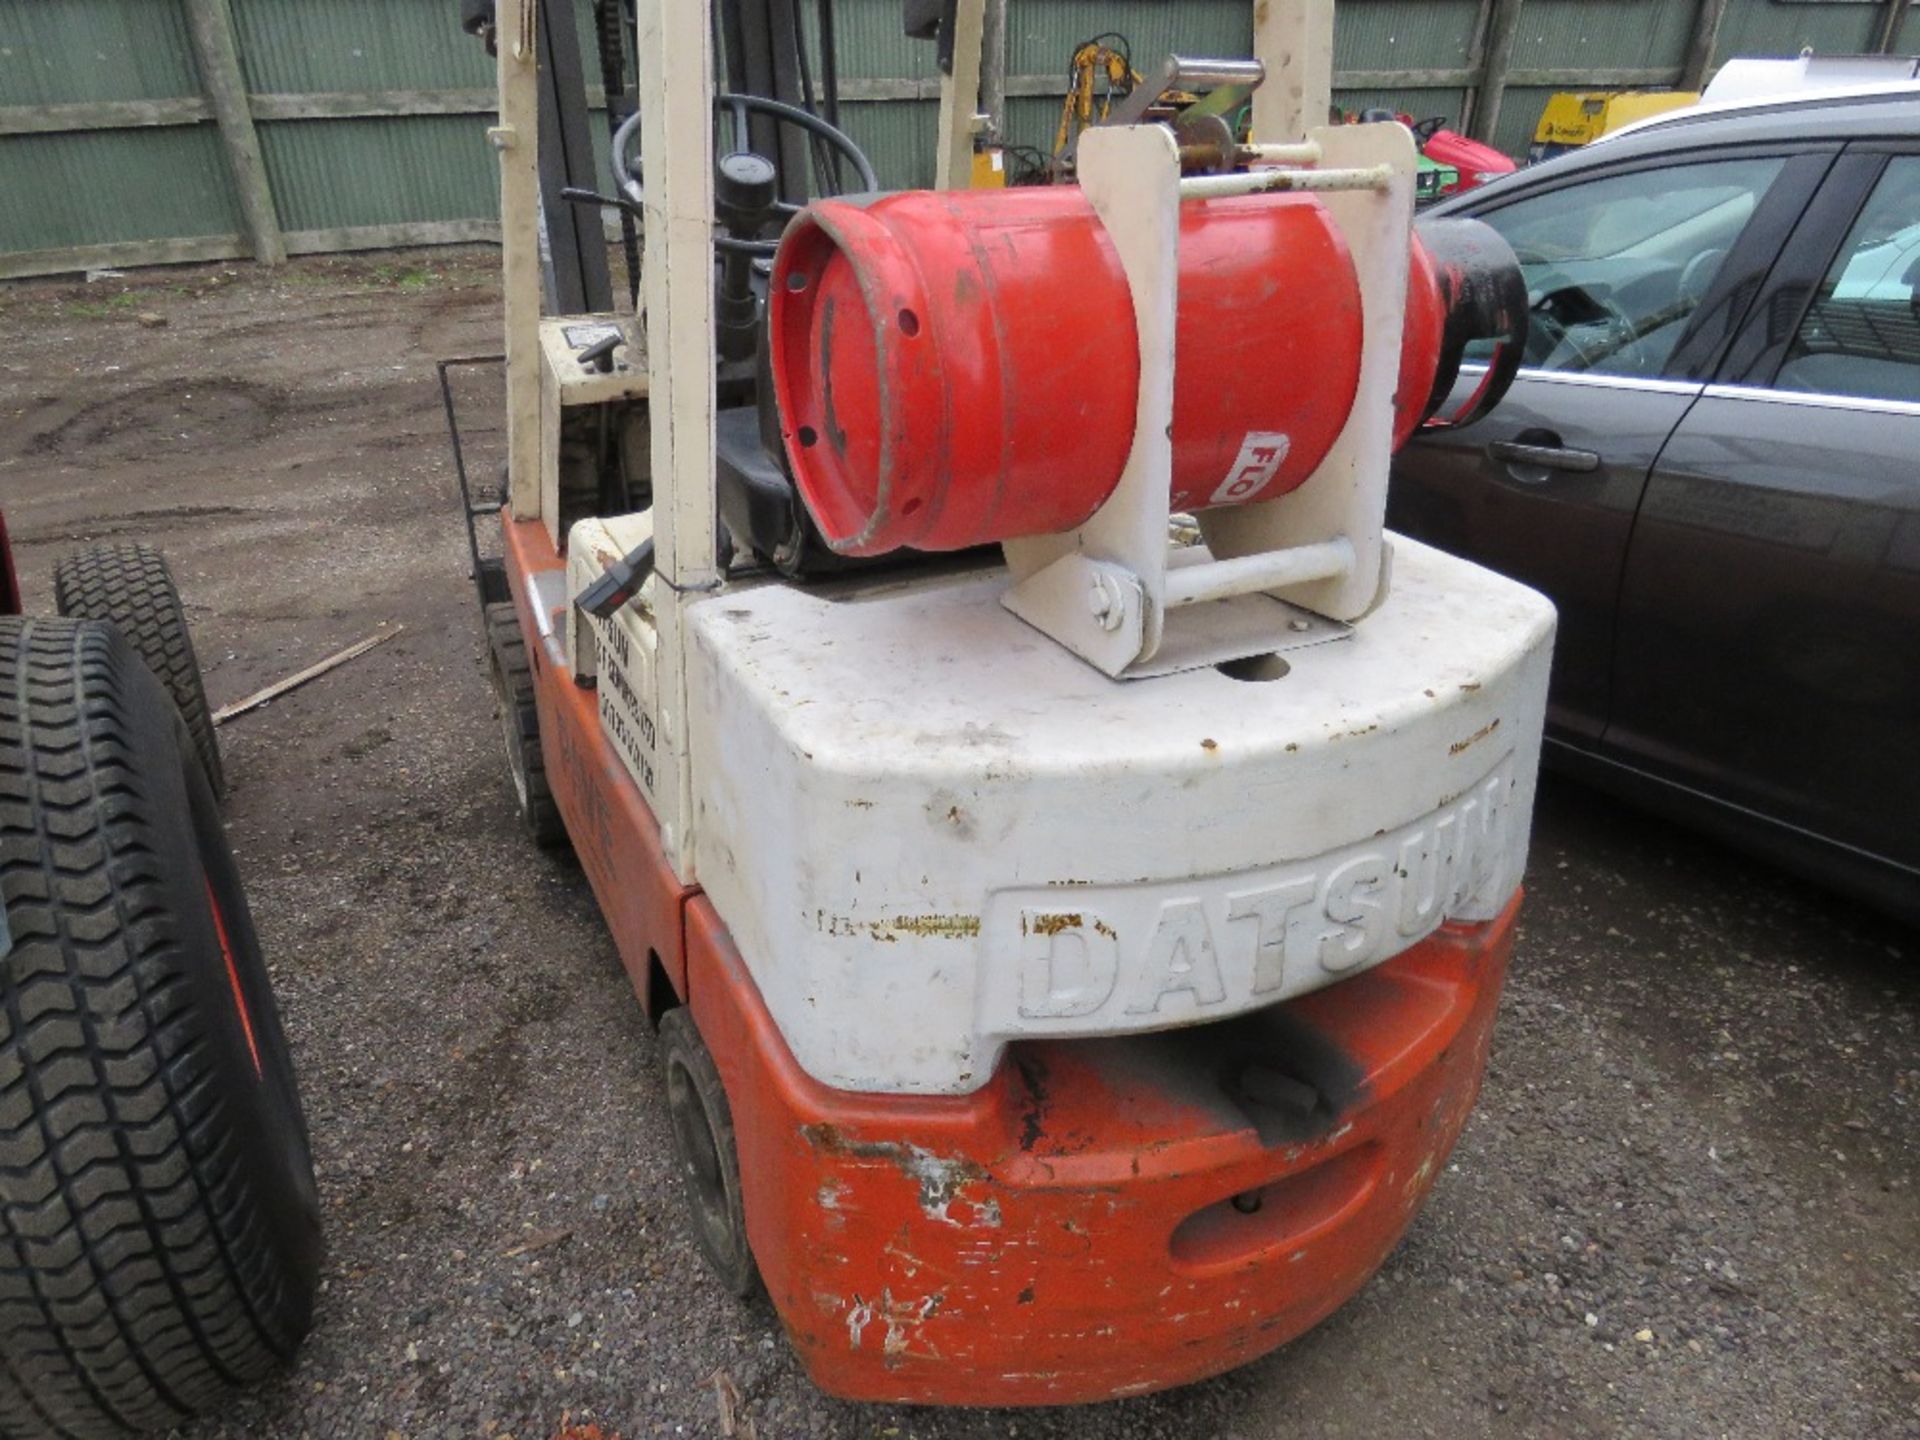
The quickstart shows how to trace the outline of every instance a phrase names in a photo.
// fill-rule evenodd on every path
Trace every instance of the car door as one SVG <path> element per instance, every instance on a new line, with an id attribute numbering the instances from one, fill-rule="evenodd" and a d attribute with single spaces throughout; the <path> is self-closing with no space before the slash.
<path id="1" fill-rule="evenodd" d="M 1525 270 L 1533 311 L 1525 362 L 1511 391 L 1490 417 L 1466 429 L 1425 433 L 1401 455 L 1390 492 L 1389 521 L 1394 528 L 1480 562 L 1543 590 L 1560 608 L 1549 717 L 1556 732 L 1598 742 L 1608 714 L 1616 601 L 1631 528 L 1653 460 L 1704 386 L 1708 355 L 1722 348 L 1837 147 L 1734 148 L 1575 169 L 1569 176 L 1496 191 L 1484 204 L 1453 210 L 1488 222 L 1513 245 Z M 1462 386 L 1477 384 L 1481 368 L 1466 366 Z"/>
<path id="2" fill-rule="evenodd" d="M 1802 830 L 1906 866 L 1920 883 L 1920 145 L 1849 147 L 1798 228 L 1716 381 L 1686 416 L 1660 455 L 1646 490 L 1623 581 L 1609 750 L 1644 769 Z"/>

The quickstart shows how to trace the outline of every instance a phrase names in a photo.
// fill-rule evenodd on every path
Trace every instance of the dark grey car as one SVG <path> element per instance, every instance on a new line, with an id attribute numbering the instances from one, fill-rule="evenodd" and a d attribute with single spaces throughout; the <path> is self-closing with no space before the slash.
<path id="1" fill-rule="evenodd" d="M 1806 97 L 1733 112 L 1682 114 L 1458 198 L 1431 213 L 1484 219 L 1512 243 L 1527 273 L 1532 326 L 1521 373 L 1501 407 L 1473 427 L 1418 438 L 1396 462 L 1388 516 L 1394 528 L 1490 565 L 1549 594 L 1562 610 L 1550 713 L 1548 759 L 1920 924 L 1920 89 L 1892 97 Z"/>

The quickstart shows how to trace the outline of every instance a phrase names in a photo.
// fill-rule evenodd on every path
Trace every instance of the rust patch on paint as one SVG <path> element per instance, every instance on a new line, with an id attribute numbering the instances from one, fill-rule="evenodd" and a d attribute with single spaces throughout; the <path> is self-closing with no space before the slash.
<path id="1" fill-rule="evenodd" d="M 866 921 L 816 910 L 816 928 L 827 935 L 843 938 L 854 938 L 863 935 L 884 943 L 898 943 L 903 935 L 933 939 L 969 939 L 977 936 L 981 928 L 980 917 L 972 915 L 943 915 L 937 914 L 895 917 L 882 920 Z"/>
<path id="2" fill-rule="evenodd" d="M 886 938 L 881 932 L 886 931 L 908 934 L 924 938 L 955 939 L 976 937 L 980 933 L 981 921 L 978 915 L 931 915 L 903 916 L 873 923 L 868 927 L 879 938 Z"/>
<path id="3" fill-rule="evenodd" d="M 1022 916 L 1022 932 L 1052 937 L 1067 931 L 1082 928 L 1084 924 L 1084 915 L 1080 912 L 1058 912 L 1043 914 Z"/>
<path id="4" fill-rule="evenodd" d="M 1450 746 L 1450 755 L 1456 756 L 1463 753 L 1475 744 L 1493 734 L 1500 727 L 1500 719 L 1496 717 L 1469 737 Z"/>

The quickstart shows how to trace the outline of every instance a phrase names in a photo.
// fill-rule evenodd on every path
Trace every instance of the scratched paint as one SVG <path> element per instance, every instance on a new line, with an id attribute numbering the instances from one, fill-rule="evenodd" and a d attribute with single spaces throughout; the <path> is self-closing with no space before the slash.
<path id="1" fill-rule="evenodd" d="M 809 1125 L 801 1130 L 808 1143 L 826 1154 L 880 1160 L 890 1164 L 918 1186 L 918 1206 L 929 1219 L 955 1227 L 999 1228 L 1004 1221 L 998 1202 L 990 1197 L 979 1202 L 961 1194 L 966 1187 L 987 1181 L 986 1169 L 972 1160 L 939 1156 L 924 1148 L 907 1142 L 850 1140 L 831 1125 Z M 967 1207 L 956 1215 L 955 1206 Z"/>

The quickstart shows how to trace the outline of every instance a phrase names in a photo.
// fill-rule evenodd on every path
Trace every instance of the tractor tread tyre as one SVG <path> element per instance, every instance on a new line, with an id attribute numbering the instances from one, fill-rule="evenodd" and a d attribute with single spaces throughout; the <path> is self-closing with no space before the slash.
<path id="1" fill-rule="evenodd" d="M 181 714 L 216 798 L 226 794 L 225 776 L 214 725 L 179 594 L 167 562 L 160 552 L 139 542 L 92 546 L 60 560 L 54 572 L 56 607 L 62 616 L 111 622 L 117 626 L 166 689 Z"/>
<path id="2" fill-rule="evenodd" d="M 728 1293 L 740 1299 L 753 1298 L 763 1287 L 747 1233 L 735 1131 L 722 1079 L 687 1007 L 681 1005 L 662 1014 L 658 1034 L 669 1114 L 690 1226 L 698 1248 Z"/>
<path id="3" fill-rule="evenodd" d="M 559 848 L 568 842 L 567 832 L 548 781 L 542 748 L 535 684 L 516 608 L 511 601 L 486 605 L 484 613 L 491 679 L 506 746 L 510 773 L 523 826 L 538 845 L 544 848 Z"/>
<path id="4" fill-rule="evenodd" d="M 310 1325 L 320 1259 L 318 1204 L 290 1058 L 240 882 L 205 774 L 188 747 L 183 720 L 120 629 L 95 621 L 0 619 L 0 1434 L 8 1440 L 90 1440 L 176 1426 L 288 1362 Z"/>

